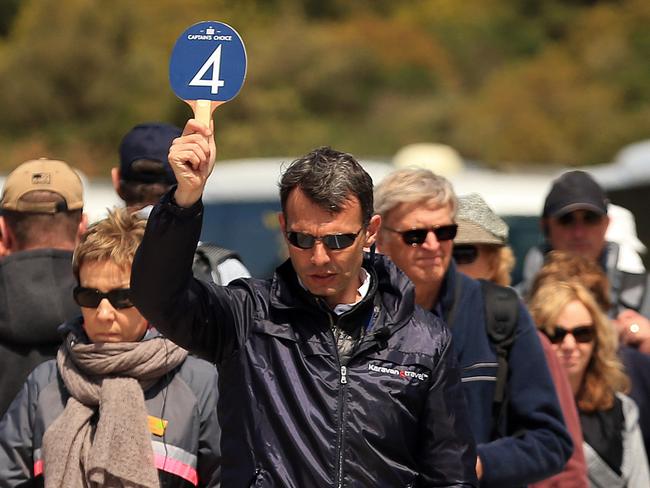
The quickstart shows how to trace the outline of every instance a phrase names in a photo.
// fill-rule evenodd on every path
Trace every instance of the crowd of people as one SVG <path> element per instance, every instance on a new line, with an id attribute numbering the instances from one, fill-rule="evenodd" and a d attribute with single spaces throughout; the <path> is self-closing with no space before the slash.
<path id="1" fill-rule="evenodd" d="M 650 283 L 646 270 L 622 266 L 622 249 L 605 238 L 610 218 L 606 194 L 587 172 L 570 171 L 557 178 L 547 196 L 540 222 L 546 242 L 526 255 L 523 283 L 510 287 L 515 257 L 508 243 L 508 226 L 478 194 L 457 196 L 447 179 L 422 168 L 401 168 L 375 184 L 354 156 L 325 146 L 292 161 L 279 180 L 280 226 L 290 256 L 269 280 L 252 278 L 236 252 L 199 240 L 203 217 L 202 194 L 217 157 L 212 130 L 191 118 L 183 129 L 160 123 L 141 124 L 127 132 L 119 149 L 120 164 L 111 171 L 114 188 L 126 205 L 91 225 L 83 213 L 83 187 L 74 169 L 62 161 L 39 159 L 20 164 L 5 180 L 0 205 L 0 488 L 27 486 L 66 487 L 252 486 L 313 487 L 650 487 L 647 450 L 650 445 Z"/>

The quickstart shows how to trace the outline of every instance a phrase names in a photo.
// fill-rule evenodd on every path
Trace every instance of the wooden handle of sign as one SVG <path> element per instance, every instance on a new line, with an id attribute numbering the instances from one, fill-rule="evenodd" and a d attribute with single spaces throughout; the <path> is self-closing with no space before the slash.
<path id="1" fill-rule="evenodd" d="M 203 124 L 209 128 L 212 116 L 212 102 L 209 100 L 197 100 L 193 106 L 195 119 Z"/>

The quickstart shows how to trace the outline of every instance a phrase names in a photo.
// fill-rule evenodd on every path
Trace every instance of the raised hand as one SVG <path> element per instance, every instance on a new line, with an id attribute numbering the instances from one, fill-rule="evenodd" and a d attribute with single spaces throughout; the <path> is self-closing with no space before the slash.
<path id="1" fill-rule="evenodd" d="M 200 199 L 205 187 L 207 180 L 213 169 L 216 157 L 216 147 L 213 135 L 212 124 L 210 128 L 194 119 L 189 119 L 185 126 L 181 136 L 173 141 L 169 152 L 168 159 L 178 183 L 174 198 L 177 204 L 182 207 L 189 207 Z"/>

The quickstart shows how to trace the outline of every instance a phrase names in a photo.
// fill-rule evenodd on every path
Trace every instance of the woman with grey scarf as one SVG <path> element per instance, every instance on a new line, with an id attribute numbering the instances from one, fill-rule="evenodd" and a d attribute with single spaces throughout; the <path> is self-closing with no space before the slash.
<path id="1" fill-rule="evenodd" d="M 144 232 L 145 222 L 124 210 L 115 210 L 105 219 L 90 227 L 75 250 L 73 266 L 79 285 L 74 291 L 75 300 L 81 307 L 82 317 L 60 327 L 64 339 L 56 360 L 44 363 L 34 370 L 0 422 L 0 487 L 13 487 L 36 484 L 48 487 L 150 487 L 219 486 L 220 436 L 216 410 L 217 396 L 216 368 L 205 361 L 188 356 L 187 352 L 161 336 L 131 303 L 129 286 L 131 262 Z"/>

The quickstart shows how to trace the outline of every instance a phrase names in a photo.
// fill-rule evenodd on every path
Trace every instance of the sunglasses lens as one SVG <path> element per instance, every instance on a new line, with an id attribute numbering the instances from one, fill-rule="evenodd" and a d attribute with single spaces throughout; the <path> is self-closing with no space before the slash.
<path id="1" fill-rule="evenodd" d="M 309 249 L 313 247 L 315 243 L 315 238 L 309 234 L 298 232 L 288 232 L 287 237 L 289 241 L 292 245 L 302 249 Z"/>
<path id="2" fill-rule="evenodd" d="M 101 301 L 102 297 L 99 295 L 97 290 L 85 288 L 77 287 L 74 290 L 73 294 L 75 301 L 80 307 L 93 308 L 97 307 Z"/>
<path id="3" fill-rule="evenodd" d="M 443 226 L 433 229 L 434 234 L 435 234 L 438 241 L 446 241 L 454 239 L 457 233 L 457 224 L 447 225 Z"/>
<path id="4" fill-rule="evenodd" d="M 351 246 L 355 241 L 357 235 L 353 234 L 336 234 L 334 235 L 327 235 L 322 238 L 322 241 L 328 249 L 334 250 L 343 249 Z"/>
<path id="5" fill-rule="evenodd" d="M 134 306 L 131 297 L 131 289 L 115 289 L 107 292 L 107 297 L 114 308 L 119 309 L 129 308 Z"/>
<path id="6" fill-rule="evenodd" d="M 563 328 L 556 327 L 552 335 L 548 335 L 549 340 L 554 344 L 558 344 L 562 343 L 567 333 Z"/>
<path id="7" fill-rule="evenodd" d="M 405 244 L 410 245 L 420 245 L 425 242 L 428 233 L 428 229 L 413 229 L 406 231 L 402 232 L 402 237 Z"/>
<path id="8" fill-rule="evenodd" d="M 478 255 L 478 247 L 471 245 L 455 245 L 453 249 L 453 257 L 457 264 L 461 264 L 461 265 L 473 263 L 476 259 Z"/>
<path id="9" fill-rule="evenodd" d="M 588 225 L 595 225 L 600 223 L 603 216 L 595 212 L 590 211 L 586 211 L 583 218 L 584 219 L 584 223 Z"/>
<path id="10" fill-rule="evenodd" d="M 572 330 L 572 334 L 577 342 L 582 343 L 588 343 L 592 341 L 594 337 L 594 331 L 592 326 L 586 326 L 584 327 L 578 327 Z"/>

